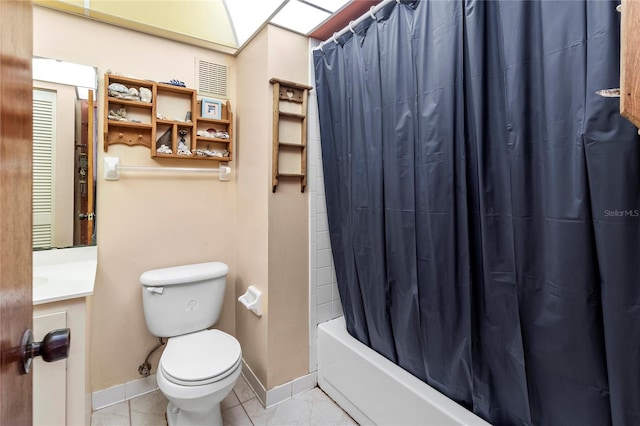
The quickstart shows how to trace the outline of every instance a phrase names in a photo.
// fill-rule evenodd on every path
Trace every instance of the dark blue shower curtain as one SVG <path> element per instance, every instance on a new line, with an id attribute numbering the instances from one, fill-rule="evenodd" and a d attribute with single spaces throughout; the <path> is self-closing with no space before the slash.
<path id="1" fill-rule="evenodd" d="M 362 342 L 495 425 L 640 425 L 640 142 L 635 128 L 619 115 L 618 99 L 597 97 L 596 90 L 619 86 L 619 18 L 613 1 L 457 1 L 423 0 L 390 4 L 336 41 L 328 41 L 314 55 L 329 228 L 339 290 L 349 333 Z"/>

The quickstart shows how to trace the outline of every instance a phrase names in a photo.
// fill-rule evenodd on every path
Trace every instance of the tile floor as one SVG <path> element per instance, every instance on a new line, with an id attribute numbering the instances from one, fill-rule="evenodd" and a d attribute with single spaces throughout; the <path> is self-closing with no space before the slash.
<path id="1" fill-rule="evenodd" d="M 303 425 L 331 426 L 336 425 L 357 425 L 357 423 L 320 389 L 316 387 L 268 409 L 264 408 L 252 390 L 241 376 L 233 390 L 221 404 L 224 426 Z M 91 426 L 115 426 L 166 425 L 165 412 L 167 401 L 161 391 L 157 390 L 151 393 L 108 407 L 95 411 L 92 415 Z"/>

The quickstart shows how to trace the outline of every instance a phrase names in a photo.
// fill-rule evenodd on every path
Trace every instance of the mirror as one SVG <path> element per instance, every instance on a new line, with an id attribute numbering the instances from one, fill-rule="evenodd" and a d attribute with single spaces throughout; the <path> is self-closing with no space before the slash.
<path id="1" fill-rule="evenodd" d="M 43 58 L 33 58 L 33 250 L 92 245 L 96 244 L 95 227 L 95 175 L 97 132 L 96 109 L 97 72 L 94 67 Z"/>

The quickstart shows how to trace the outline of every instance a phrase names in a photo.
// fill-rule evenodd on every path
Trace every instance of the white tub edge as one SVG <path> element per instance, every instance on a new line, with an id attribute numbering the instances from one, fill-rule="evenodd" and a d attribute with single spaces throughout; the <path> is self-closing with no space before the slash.
<path id="1" fill-rule="evenodd" d="M 489 426 L 487 422 L 437 391 L 347 334 L 344 318 L 341 317 L 318 325 L 318 383 L 321 389 L 337 402 L 343 409 L 361 425 L 419 425 L 430 426 L 468 425 Z"/>

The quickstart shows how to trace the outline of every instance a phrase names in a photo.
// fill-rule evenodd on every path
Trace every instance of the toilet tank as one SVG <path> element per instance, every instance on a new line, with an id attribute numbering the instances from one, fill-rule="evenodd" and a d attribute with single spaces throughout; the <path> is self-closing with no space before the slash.
<path id="1" fill-rule="evenodd" d="M 209 262 L 151 270 L 143 273 L 140 277 L 144 313 L 147 327 L 152 334 L 159 337 L 171 337 L 206 329 L 214 324 L 218 320 L 223 304 L 228 266 L 220 262 Z"/>

